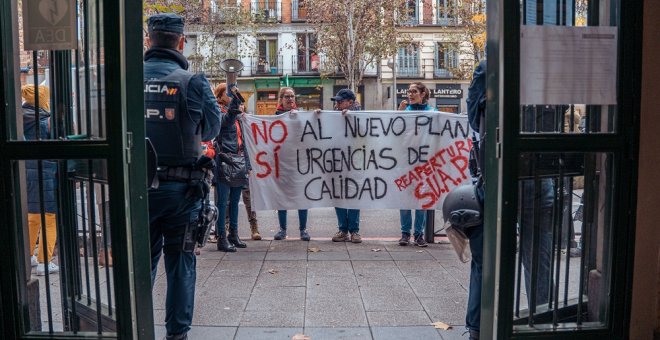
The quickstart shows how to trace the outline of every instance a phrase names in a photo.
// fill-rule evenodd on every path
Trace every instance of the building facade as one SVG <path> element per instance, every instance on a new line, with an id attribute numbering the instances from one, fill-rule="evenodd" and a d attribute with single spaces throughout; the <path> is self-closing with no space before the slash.
<path id="1" fill-rule="evenodd" d="M 273 114 L 277 105 L 277 95 L 280 87 L 289 86 L 295 88 L 299 107 L 306 110 L 321 109 L 331 110 L 333 106 L 330 98 L 348 83 L 340 74 L 323 74 L 323 56 L 315 54 L 316 38 L 313 28 L 306 22 L 308 10 L 302 0 L 237 0 L 234 6 L 219 8 L 215 0 L 205 3 L 211 15 L 227 16 L 232 14 L 232 7 L 251 14 L 255 25 L 248 31 L 236 31 L 232 34 L 215 35 L 215 47 L 208 47 L 212 37 L 191 25 L 187 34 L 188 44 L 184 53 L 191 61 L 194 71 L 196 63 L 203 63 L 213 53 L 216 59 L 236 58 L 242 61 L 244 68 L 239 74 L 238 83 L 242 93 L 248 94 L 248 109 L 257 114 Z M 390 110 L 396 108 L 401 101 L 406 98 L 406 90 L 411 82 L 423 82 L 431 91 L 430 104 L 438 110 L 457 113 L 466 111 L 465 96 L 470 81 L 455 76 L 451 71 L 463 65 L 474 66 L 474 57 L 460 52 L 461 27 L 456 20 L 446 13 L 447 0 L 410 0 L 408 5 L 410 18 L 399 30 L 413 42 L 400 47 L 396 56 L 383 60 L 381 65 L 369 65 L 357 94 L 363 109 L 376 110 Z M 205 67 L 196 71 L 205 71 L 211 80 L 216 83 L 222 81 L 224 74 L 216 68 Z"/>

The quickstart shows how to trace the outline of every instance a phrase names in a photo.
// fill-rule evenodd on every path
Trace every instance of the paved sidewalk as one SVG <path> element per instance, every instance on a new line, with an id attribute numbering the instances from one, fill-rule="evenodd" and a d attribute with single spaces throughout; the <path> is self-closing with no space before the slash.
<path id="1" fill-rule="evenodd" d="M 296 239 L 284 241 L 246 241 L 248 247 L 233 254 L 215 251 L 215 244 L 209 243 L 197 258 L 197 286 L 193 327 L 189 335 L 189 339 L 289 339 L 300 333 L 310 336 L 312 340 L 329 339 L 463 339 L 465 311 L 469 273 L 469 263 L 460 263 L 450 244 L 432 244 L 425 248 L 411 246 L 401 247 L 395 241 L 365 240 L 362 244 L 334 243 L 328 239 L 305 242 Z M 165 278 L 161 260 L 158 277 L 154 287 L 154 313 L 157 340 L 164 336 Z M 429 324 L 440 321 L 454 326 L 449 330 L 438 330 Z"/>

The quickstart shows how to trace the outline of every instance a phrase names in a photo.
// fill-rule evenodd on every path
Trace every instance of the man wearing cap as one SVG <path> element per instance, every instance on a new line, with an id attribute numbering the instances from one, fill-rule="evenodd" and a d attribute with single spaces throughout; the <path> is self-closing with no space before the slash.
<path id="1" fill-rule="evenodd" d="M 338 232 L 331 238 L 335 242 L 344 242 L 349 241 L 353 243 L 361 243 L 362 241 L 359 231 L 359 221 L 360 209 L 355 209 L 335 208 L 338 221 Z M 360 105 L 357 101 L 354 92 L 349 89 L 340 89 L 335 96 L 331 98 L 335 106 L 335 110 L 341 111 L 343 116 L 349 111 L 356 111 L 360 110 Z"/>
<path id="2" fill-rule="evenodd" d="M 182 54 L 185 42 L 183 18 L 171 13 L 152 15 L 148 20 L 148 37 L 145 42 L 148 48 L 144 56 L 145 106 L 146 132 L 158 155 L 158 187 L 149 189 L 149 209 L 152 275 L 152 287 L 155 280 L 158 261 L 163 253 L 167 280 L 166 311 L 165 320 L 168 340 L 186 339 L 192 321 L 196 278 L 196 261 L 194 251 L 196 224 L 203 198 L 208 192 L 209 170 L 207 165 L 212 164 L 210 159 L 202 157 L 201 142 L 211 140 L 220 133 L 220 111 L 205 75 L 188 72 L 188 62 Z"/>

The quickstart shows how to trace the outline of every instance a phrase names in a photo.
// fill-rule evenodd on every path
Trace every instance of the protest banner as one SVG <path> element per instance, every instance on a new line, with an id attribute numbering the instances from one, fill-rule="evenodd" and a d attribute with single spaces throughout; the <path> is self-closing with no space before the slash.
<path id="1" fill-rule="evenodd" d="M 343 116 L 339 111 L 324 111 L 318 114 L 310 111 L 304 111 L 273 116 L 246 115 L 241 123 L 246 146 L 252 168 L 250 184 L 253 208 L 257 210 L 300 209 L 319 207 L 335 207 L 361 209 L 440 209 L 447 193 L 457 186 L 470 181 L 468 159 L 472 141 L 467 116 L 431 111 L 355 111 Z"/>

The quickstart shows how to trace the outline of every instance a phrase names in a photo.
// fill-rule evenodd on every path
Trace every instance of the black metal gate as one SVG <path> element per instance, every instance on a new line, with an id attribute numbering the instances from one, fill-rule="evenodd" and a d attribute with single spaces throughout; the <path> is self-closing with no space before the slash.
<path id="1" fill-rule="evenodd" d="M 640 78 L 641 68 L 641 1 L 526 0 L 520 1 L 488 1 L 488 71 L 486 217 L 484 233 L 484 287 L 481 332 L 494 339 L 525 338 L 561 339 L 568 338 L 626 338 L 628 334 L 631 294 L 634 222 L 630 214 L 635 210 Z M 573 70 L 571 74 L 565 75 L 564 69 Z"/>
<path id="2" fill-rule="evenodd" d="M 3 105 L 0 109 L 1 198 L 0 234 L 2 322 L 0 329 L 3 338 L 60 338 L 70 336 L 78 338 L 153 338 L 153 322 L 148 241 L 144 142 L 133 144 L 133 140 L 144 140 L 142 84 L 142 2 L 90 0 L 23 0 L 0 2 L 0 97 Z M 49 49 L 27 51 L 22 47 L 32 41 L 53 43 Z M 64 49 L 56 44 L 69 37 L 74 45 Z M 71 18 L 73 34 L 59 27 Z"/>

